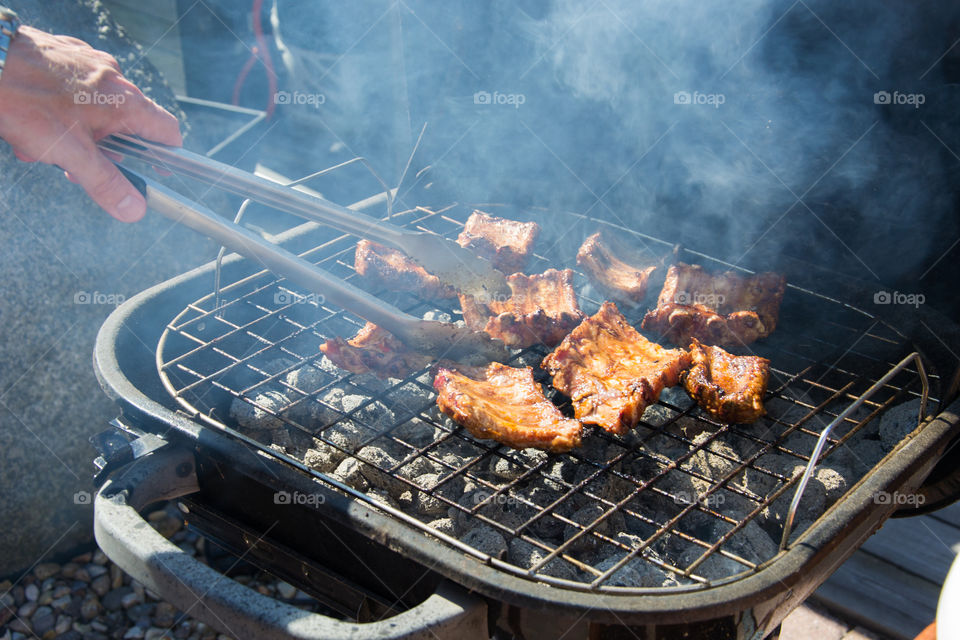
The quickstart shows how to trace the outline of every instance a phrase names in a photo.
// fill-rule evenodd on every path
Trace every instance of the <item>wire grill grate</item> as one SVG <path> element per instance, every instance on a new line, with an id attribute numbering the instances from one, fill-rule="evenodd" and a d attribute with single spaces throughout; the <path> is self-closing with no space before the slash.
<path id="1" fill-rule="evenodd" d="M 772 361 L 771 383 L 766 402 L 769 415 L 753 425 L 723 425 L 700 413 L 682 391 L 667 390 L 637 428 L 622 438 L 588 430 L 583 447 L 562 456 L 514 450 L 476 439 L 438 413 L 428 371 L 420 371 L 402 380 L 382 381 L 337 370 L 322 359 L 317 348 L 329 336 L 352 336 L 364 322 L 292 288 L 269 273 L 259 272 L 221 286 L 221 306 L 216 309 L 213 293 L 187 306 L 168 326 L 158 351 L 158 366 L 165 385 L 186 410 L 209 425 L 254 442 L 274 456 L 309 463 L 308 452 L 325 451 L 327 456 L 311 472 L 328 479 L 345 459 L 360 462 L 360 499 L 404 511 L 426 532 L 456 532 L 461 548 L 502 569 L 567 588 L 617 591 L 647 587 L 700 588 L 750 573 L 774 557 L 787 505 L 821 430 L 912 348 L 897 332 L 867 314 L 797 287 L 788 287 L 777 332 L 751 349 Z M 891 406 L 918 396 L 919 373 L 908 367 L 834 432 L 819 463 L 843 477 L 839 485 L 823 484 L 821 502 L 807 513 L 816 518 L 849 485 L 859 480 L 886 452 L 878 436 L 878 417 Z M 436 212 L 422 207 L 394 215 L 393 222 L 455 238 L 470 209 L 456 205 Z M 342 235 L 300 254 L 343 279 L 353 280 L 353 239 Z M 407 294 L 380 291 L 380 295 L 411 314 L 446 313 L 456 318 L 455 301 L 423 302 Z M 540 244 L 551 247 L 550 233 L 585 236 L 604 223 L 571 214 L 569 224 L 551 224 Z M 518 352 L 508 364 L 536 366 L 548 350 L 537 346 Z M 585 313 L 592 313 L 600 304 L 579 272 L 576 287 Z M 713 269 L 724 266 L 701 253 L 680 257 Z M 670 249 L 667 243 L 619 227 L 650 247 Z M 528 272 L 561 266 L 538 255 Z M 568 414 L 570 405 L 547 386 L 547 394 Z M 809 527 L 810 520 L 800 522 L 796 536 Z M 626 314 L 636 326 L 641 316 Z"/>

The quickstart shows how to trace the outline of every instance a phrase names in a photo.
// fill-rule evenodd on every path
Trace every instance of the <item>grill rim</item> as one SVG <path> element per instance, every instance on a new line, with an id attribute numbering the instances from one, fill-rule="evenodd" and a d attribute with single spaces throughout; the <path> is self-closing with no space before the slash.
<path id="1" fill-rule="evenodd" d="M 352 510 L 360 508 L 366 528 L 375 521 L 383 542 L 400 547 L 406 553 L 460 583 L 493 598 L 532 607 L 555 609 L 569 614 L 570 610 L 592 611 L 591 618 L 615 623 L 632 623 L 706 620 L 729 613 L 732 607 L 747 609 L 766 601 L 783 601 L 782 592 L 791 588 L 791 597 L 808 594 L 822 581 L 799 575 L 819 566 L 828 555 L 832 566 L 838 547 L 845 546 L 844 559 L 863 541 L 851 539 L 862 528 L 866 536 L 894 510 L 892 506 L 880 513 L 870 499 L 874 492 L 897 486 L 897 490 L 919 484 L 939 458 L 958 428 L 960 403 L 954 404 L 898 446 L 876 465 L 793 544 L 787 552 L 754 573 L 728 582 L 686 592 L 654 588 L 644 596 L 555 589 L 471 560 L 465 564 L 463 555 L 418 531 L 357 500 L 346 499 Z M 155 379 L 133 381 L 127 377 L 118 352 L 122 335 L 143 324 L 133 317 L 162 305 L 163 298 L 174 298 L 182 306 L 191 285 L 207 288 L 215 266 L 212 262 L 132 296 L 109 316 L 98 333 L 94 360 L 97 377 L 108 396 L 120 404 L 122 411 L 141 427 L 196 449 L 204 438 L 204 446 L 239 455 L 246 447 L 147 396 L 143 388 L 152 385 L 162 391 L 154 366 L 146 367 Z M 288 481 L 283 489 L 307 478 L 315 491 L 318 483 L 278 459 Z M 317 226 L 307 223 L 280 235 L 278 242 L 295 241 Z M 224 260 L 224 269 L 257 272 L 236 255 Z M 246 449 L 247 454 L 255 463 L 258 453 Z M 149 350 L 150 340 L 142 343 L 142 350 Z M 926 318 L 936 326 L 942 323 Z M 953 416 L 953 422 L 940 416 Z M 338 492 L 322 487 L 334 495 Z"/>

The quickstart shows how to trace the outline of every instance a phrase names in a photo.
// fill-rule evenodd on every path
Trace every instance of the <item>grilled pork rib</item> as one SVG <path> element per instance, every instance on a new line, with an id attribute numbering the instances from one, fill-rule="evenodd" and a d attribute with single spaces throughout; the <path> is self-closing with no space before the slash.
<path id="1" fill-rule="evenodd" d="M 357 374 L 372 373 L 380 378 L 402 378 L 417 370 L 424 368 L 432 362 L 432 358 L 410 350 L 392 334 L 376 324 L 368 322 L 349 342 L 339 337 L 328 340 L 318 348 L 329 360 L 342 369 Z"/>
<path id="2" fill-rule="evenodd" d="M 456 290 L 440 281 L 438 277 L 431 274 L 402 252 L 362 238 L 357 244 L 355 255 L 355 269 L 359 275 L 372 284 L 390 289 L 413 292 L 425 300 L 451 298 L 457 295 Z"/>
<path id="3" fill-rule="evenodd" d="M 489 438 L 515 448 L 533 447 L 554 452 L 564 452 L 580 445 L 582 425 L 576 420 L 565 418 L 560 412 L 543 394 L 538 384 L 534 381 L 531 367 L 515 368 L 494 362 L 485 367 L 461 367 L 453 368 L 439 367 L 433 384 L 438 394 L 437 403 L 441 411 L 466 428 L 477 438 Z"/>
<path id="4" fill-rule="evenodd" d="M 471 249 L 492 262 L 495 267 L 507 275 L 524 270 L 540 230 L 539 224 L 532 222 L 521 222 L 497 217 L 475 210 L 468 219 L 463 230 L 459 235 L 457 241 L 462 247 Z"/>
<path id="5" fill-rule="evenodd" d="M 505 300 L 478 300 L 471 296 L 460 294 L 460 302 L 465 322 L 470 329 L 486 331 L 490 336 L 500 339 L 509 347 L 526 347 L 539 343 L 554 347 L 584 317 L 579 307 L 572 284 L 573 272 L 569 269 L 561 271 L 549 269 L 544 273 L 530 276 L 520 273 L 516 273 L 506 278 L 513 294 Z"/>
<path id="6" fill-rule="evenodd" d="M 702 409 L 720 421 L 727 423 L 751 423 L 764 414 L 763 400 L 769 377 L 769 360 L 755 356 L 735 356 L 716 346 L 704 346 L 694 338 L 690 347 L 692 367 L 682 375 L 684 387 Z"/>
<path id="7" fill-rule="evenodd" d="M 596 424 L 610 433 L 621 434 L 636 425 L 647 406 L 656 402 L 663 387 L 677 385 L 682 370 L 689 366 L 690 356 L 684 349 L 669 350 L 647 340 L 630 325 L 612 302 L 606 302 L 596 314 L 586 319 L 568 335 L 558 347 L 543 360 L 541 366 L 553 376 L 553 386 L 571 398 L 577 418 L 585 423 Z"/>
<path id="8" fill-rule="evenodd" d="M 785 289 L 785 276 L 771 272 L 745 277 L 731 271 L 712 275 L 699 266 L 680 263 L 669 269 L 655 309 L 647 313 L 642 324 L 643 329 L 658 332 L 675 344 L 686 345 L 694 338 L 711 345 L 747 344 L 770 335 L 776 326 L 780 305 Z"/>
<path id="9" fill-rule="evenodd" d="M 658 267 L 657 264 L 639 265 L 632 265 L 617 256 L 610 244 L 602 238 L 601 233 L 597 232 L 587 238 L 581 246 L 577 254 L 577 263 L 595 286 L 612 299 L 632 305 L 640 304 L 646 296 L 649 280 Z"/>

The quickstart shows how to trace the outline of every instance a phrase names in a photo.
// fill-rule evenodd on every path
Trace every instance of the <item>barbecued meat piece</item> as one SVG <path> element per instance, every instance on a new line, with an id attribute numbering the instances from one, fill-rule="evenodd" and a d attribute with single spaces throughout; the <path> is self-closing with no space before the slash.
<path id="1" fill-rule="evenodd" d="M 769 360 L 755 356 L 735 356 L 716 346 L 704 346 L 694 338 L 690 347 L 692 366 L 682 376 L 684 387 L 702 409 L 724 423 L 750 423 L 762 416 L 765 412 L 762 401 L 766 390 L 769 377 Z"/>
<path id="2" fill-rule="evenodd" d="M 468 219 L 463 230 L 459 235 L 457 241 L 461 246 L 474 250 L 480 255 L 490 260 L 496 268 L 506 274 L 523 271 L 525 267 L 540 229 L 536 222 L 521 222 L 497 217 L 475 210 Z"/>
<path id="3" fill-rule="evenodd" d="M 658 332 L 676 344 L 688 344 L 692 338 L 714 345 L 747 344 L 770 335 L 776 326 L 780 305 L 785 289 L 785 276 L 770 272 L 744 277 L 732 271 L 714 275 L 707 273 L 701 266 L 680 263 L 670 267 L 658 300 L 657 308 L 647 313 L 642 324 L 643 329 Z"/>
<path id="4" fill-rule="evenodd" d="M 456 290 L 440 281 L 437 277 L 428 272 L 403 252 L 363 239 L 357 243 L 355 255 L 355 271 L 372 284 L 396 290 L 414 292 L 424 299 L 437 299 L 456 297 Z"/>
<path id="5" fill-rule="evenodd" d="M 541 342 L 549 346 L 556 345 L 583 318 L 572 284 L 573 272 L 568 269 L 561 271 L 550 269 L 543 273 L 529 276 L 521 273 L 516 273 L 506 278 L 512 293 L 506 300 L 480 300 L 468 295 L 460 294 L 460 302 L 465 322 L 471 329 L 484 331 L 511 347 L 527 347 Z"/>
<path id="6" fill-rule="evenodd" d="M 681 371 L 689 365 L 690 355 L 682 349 L 669 350 L 647 340 L 630 325 L 612 302 L 606 302 L 596 314 L 586 319 L 568 335 L 558 347 L 543 360 L 541 366 L 553 376 L 552 383 L 555 388 L 571 398 L 576 417 L 584 423 L 595 424 L 612 433 L 621 434 L 636 425 L 647 406 L 656 402 L 663 388 L 678 384 Z"/>
<path id="7" fill-rule="evenodd" d="M 591 282 L 610 298 L 633 305 L 641 303 L 646 295 L 648 284 L 651 276 L 658 267 L 652 258 L 648 264 L 631 264 L 619 257 L 610 242 L 605 240 L 599 232 L 588 237 L 581 246 L 577 254 L 577 264 L 581 266 Z"/>
<path id="8" fill-rule="evenodd" d="M 576 420 L 567 418 L 544 396 L 539 385 L 534 381 L 531 367 L 515 368 L 494 362 L 485 367 L 439 367 L 433 384 L 438 394 L 437 403 L 441 411 L 466 428 L 476 437 L 492 439 L 515 448 L 533 447 L 554 452 L 564 452 L 580 445 L 582 425 Z"/>
<path id="9" fill-rule="evenodd" d="M 319 347 L 329 360 L 342 369 L 357 374 L 372 373 L 380 378 L 402 378 L 430 364 L 433 360 L 428 356 L 409 350 L 402 342 L 389 332 L 375 324 L 369 322 L 351 339 L 346 341 L 339 337 L 328 340 Z"/>

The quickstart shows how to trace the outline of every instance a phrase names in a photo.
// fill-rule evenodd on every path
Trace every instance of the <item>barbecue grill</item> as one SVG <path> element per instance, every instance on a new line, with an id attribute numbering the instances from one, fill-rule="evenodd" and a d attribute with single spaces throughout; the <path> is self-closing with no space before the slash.
<path id="1" fill-rule="evenodd" d="M 337 370 L 317 350 L 326 338 L 353 335 L 364 322 L 240 257 L 230 256 L 149 289 L 125 302 L 107 319 L 96 341 L 95 367 L 102 386 L 121 408 L 112 429 L 99 436 L 96 539 L 113 560 L 164 598 L 229 634 L 242 637 L 519 637 L 762 638 L 776 633 L 780 622 L 897 509 L 932 509 L 952 499 L 950 445 L 960 430 L 952 349 L 960 344 L 957 328 L 928 308 L 880 318 L 863 284 L 781 256 L 758 258 L 758 266 L 787 273 L 788 287 L 776 332 L 750 349 L 772 361 L 767 417 L 752 425 L 726 425 L 713 421 L 677 390 L 667 390 L 634 431 L 623 438 L 588 430 L 583 447 L 566 454 L 517 451 L 474 437 L 438 413 L 428 370 L 387 381 Z M 189 524 L 231 552 L 312 594 L 331 610 L 332 617 L 309 614 L 254 593 L 187 557 L 144 525 L 136 511 L 159 499 L 179 499 Z M 573 266 L 578 242 L 602 227 L 649 249 L 715 270 L 738 268 L 700 252 L 586 215 L 489 205 L 481 208 L 512 219 L 550 219 L 528 272 Z M 357 282 L 352 268 L 355 239 L 308 222 L 275 238 L 283 247 L 345 279 Z M 392 223 L 455 238 L 474 206 L 447 203 L 390 214 Z M 456 301 L 424 301 L 402 292 L 375 292 L 412 315 L 456 318 Z M 585 313 L 592 313 L 603 301 L 577 272 L 577 291 Z M 536 366 L 548 350 L 534 347 L 515 352 L 508 364 Z M 636 327 L 646 307 L 624 311 Z"/>

